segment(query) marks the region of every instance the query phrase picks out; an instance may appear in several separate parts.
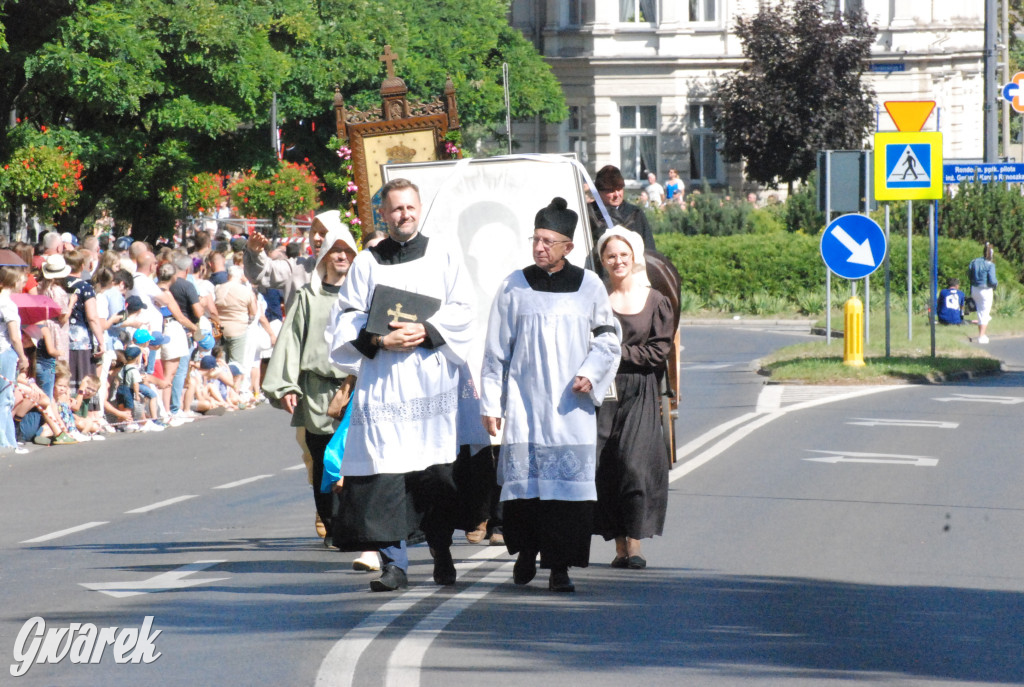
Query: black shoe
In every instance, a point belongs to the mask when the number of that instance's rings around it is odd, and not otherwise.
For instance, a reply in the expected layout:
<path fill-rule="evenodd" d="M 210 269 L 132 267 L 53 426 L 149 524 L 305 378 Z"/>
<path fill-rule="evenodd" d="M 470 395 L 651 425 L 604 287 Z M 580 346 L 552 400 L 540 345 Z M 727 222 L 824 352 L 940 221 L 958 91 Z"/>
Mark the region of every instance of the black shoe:
<path fill-rule="evenodd" d="M 612 568 L 616 568 L 623 569 L 628 567 L 628 558 L 625 556 L 616 556 L 613 560 L 610 565 Z"/>
<path fill-rule="evenodd" d="M 575 591 L 575 587 L 568 574 L 568 569 L 564 567 L 560 568 L 552 568 L 549 581 L 549 590 L 556 592 L 563 592 L 570 593 Z"/>
<path fill-rule="evenodd" d="M 449 548 L 443 550 L 435 551 L 434 558 L 433 579 L 436 584 L 443 586 L 447 586 L 454 585 L 456 581 L 456 569 Z"/>
<path fill-rule="evenodd" d="M 375 592 L 394 591 L 408 587 L 408 582 L 406 572 L 394 564 L 388 564 L 384 566 L 381 577 L 370 582 L 370 590 Z"/>
<path fill-rule="evenodd" d="M 627 563 L 629 569 L 642 569 L 646 568 L 647 562 L 642 556 L 637 555 L 635 556 L 629 556 Z"/>
<path fill-rule="evenodd" d="M 513 580 L 515 585 L 526 585 L 536 576 L 536 562 L 537 552 L 524 550 L 519 553 L 518 557 L 513 569 Z"/>

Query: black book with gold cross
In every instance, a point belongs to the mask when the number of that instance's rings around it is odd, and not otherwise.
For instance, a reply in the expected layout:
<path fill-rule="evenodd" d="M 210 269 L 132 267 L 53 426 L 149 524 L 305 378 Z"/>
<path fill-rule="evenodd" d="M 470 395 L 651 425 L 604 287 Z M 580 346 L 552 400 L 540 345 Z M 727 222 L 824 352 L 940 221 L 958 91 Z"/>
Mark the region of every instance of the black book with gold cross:
<path fill-rule="evenodd" d="M 384 336 L 392 332 L 391 323 L 404 323 L 408 322 L 425 324 L 426 320 L 439 310 L 441 303 L 440 299 L 385 285 L 377 285 L 374 290 L 365 331 L 371 334 Z"/>

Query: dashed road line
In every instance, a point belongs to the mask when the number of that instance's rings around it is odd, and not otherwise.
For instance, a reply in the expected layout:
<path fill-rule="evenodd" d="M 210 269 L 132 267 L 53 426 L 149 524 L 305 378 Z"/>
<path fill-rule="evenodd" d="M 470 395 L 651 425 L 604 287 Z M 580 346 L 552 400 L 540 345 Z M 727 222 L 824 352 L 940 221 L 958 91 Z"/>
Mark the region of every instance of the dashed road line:
<path fill-rule="evenodd" d="M 139 514 L 148 512 L 167 506 L 182 502 L 196 497 L 196 495 L 183 495 L 138 508 L 127 511 L 125 511 L 125 514 Z"/>
<path fill-rule="evenodd" d="M 274 476 L 270 474 L 264 474 L 262 475 L 258 475 L 213 487 L 213 489 L 228 489 L 233 488 L 254 482 Z"/>
<path fill-rule="evenodd" d="M 25 544 L 39 543 L 59 538 L 71 534 L 79 532 L 109 523 L 109 521 L 95 521 L 82 524 L 77 526 L 54 532 L 31 539 L 19 542 Z"/>

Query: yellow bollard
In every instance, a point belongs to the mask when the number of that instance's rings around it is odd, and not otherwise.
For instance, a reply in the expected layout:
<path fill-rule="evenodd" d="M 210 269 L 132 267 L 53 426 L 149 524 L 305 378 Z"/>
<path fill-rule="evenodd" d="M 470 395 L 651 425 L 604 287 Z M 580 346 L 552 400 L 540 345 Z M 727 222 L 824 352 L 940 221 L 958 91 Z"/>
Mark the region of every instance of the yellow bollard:
<path fill-rule="evenodd" d="M 844 318 L 845 322 L 844 341 L 844 364 L 854 366 L 864 366 L 863 351 L 863 304 L 857 297 L 852 297 L 844 304 Z"/>

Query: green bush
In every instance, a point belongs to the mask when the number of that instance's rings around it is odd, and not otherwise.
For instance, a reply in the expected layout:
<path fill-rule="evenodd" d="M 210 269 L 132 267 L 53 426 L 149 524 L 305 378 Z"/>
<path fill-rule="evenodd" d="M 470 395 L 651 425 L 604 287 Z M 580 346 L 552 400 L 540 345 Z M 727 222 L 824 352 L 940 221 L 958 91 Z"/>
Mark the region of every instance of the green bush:
<path fill-rule="evenodd" d="M 717 312 L 729 314 L 734 313 L 743 312 L 742 297 L 736 294 L 727 294 L 717 293 L 711 295 L 707 303 L 708 309 Z"/>
<path fill-rule="evenodd" d="M 815 237 L 799 234 L 782 233 L 765 235 L 746 235 L 726 237 L 663 235 L 655 236 L 658 249 L 670 258 L 680 272 L 683 289 L 699 294 L 708 301 L 716 294 L 739 296 L 750 293 L 761 292 L 785 297 L 792 292 L 824 285 L 825 269 L 819 254 L 818 241 Z"/>
<path fill-rule="evenodd" d="M 746 311 L 754 315 L 769 315 L 781 313 L 791 309 L 789 300 L 782 296 L 767 293 L 762 291 L 751 294 L 746 298 Z"/>
<path fill-rule="evenodd" d="M 757 294 L 784 298 L 792 309 L 811 314 L 824 310 L 825 267 L 820 254 L 820 236 L 811 236 L 800 233 L 774 233 L 774 234 L 719 237 L 664 234 L 656 236 L 657 249 L 668 256 L 680 272 L 683 291 L 692 293 L 704 300 L 709 308 L 725 312 L 740 312 L 742 300 Z M 943 289 L 951 276 L 967 284 L 966 265 L 978 254 L 976 242 L 968 240 L 939 239 L 938 287 Z M 913 241 L 913 284 L 915 307 L 924 310 L 930 300 L 930 275 L 927 237 L 915 237 Z M 906 242 L 895 237 L 890 243 L 890 286 L 892 295 L 906 295 Z M 997 255 L 997 273 L 1002 276 L 1001 293 L 1010 289 L 1019 267 Z M 881 267 L 871 277 L 872 309 L 884 301 L 884 273 Z M 835 276 L 832 280 L 834 294 L 833 303 L 840 302 L 850 293 L 849 281 Z"/>
<path fill-rule="evenodd" d="M 1020 315 L 1024 308 L 1024 292 L 1019 288 L 1009 288 L 1007 289 L 1000 289 L 993 305 L 993 310 L 996 315 L 1007 317 L 1014 317 Z"/>
<path fill-rule="evenodd" d="M 647 210 L 646 214 L 654 234 L 674 234 L 718 236 L 727 236 L 749 233 L 753 230 L 748 218 L 752 210 L 751 205 L 745 201 L 712 193 L 706 183 L 701 193 L 696 191 L 689 193 L 686 208 L 672 203 L 664 208 Z"/>
<path fill-rule="evenodd" d="M 705 304 L 704 299 L 700 296 L 690 291 L 683 290 L 680 295 L 680 311 L 683 313 L 695 313 L 704 308 Z"/>
<path fill-rule="evenodd" d="M 749 228 L 749 233 L 758 234 L 769 234 L 782 232 L 786 230 L 785 210 L 785 206 L 781 204 L 775 204 L 764 208 L 752 210 L 749 214 L 747 220 Z"/>
<path fill-rule="evenodd" d="M 987 241 L 992 243 L 997 253 L 1015 265 L 1024 265 L 1024 199 L 1021 195 L 1019 185 L 964 183 L 954 190 L 948 187 L 940 204 L 937 231 L 940 237 L 970 240 L 975 244 L 973 258 L 981 254 L 980 245 Z M 928 216 L 933 204 L 929 202 L 913 202 L 913 232 L 915 236 L 926 236 L 928 231 Z M 906 236 L 907 214 L 907 202 L 897 202 L 890 205 L 890 228 L 893 235 Z M 871 215 L 880 225 L 884 226 L 884 205 Z M 1017 280 L 1024 278 L 1024 273 L 1005 273 Z"/>
<path fill-rule="evenodd" d="M 805 290 L 797 292 L 793 295 L 793 300 L 799 313 L 803 315 L 814 316 L 823 314 L 826 306 L 826 300 L 823 287 L 816 290 Z"/>
<path fill-rule="evenodd" d="M 817 172 L 812 172 L 807 182 L 801 186 L 799 190 L 789 196 L 785 204 L 786 228 L 792 232 L 802 232 L 813 235 L 817 234 L 826 227 L 825 214 L 817 209 Z"/>
<path fill-rule="evenodd" d="M 978 245 L 986 241 L 993 243 L 997 253 L 1018 265 L 1024 264 L 1024 237 L 1021 230 L 1024 225 L 1024 199 L 1021 195 L 1019 185 L 970 183 L 960 185 L 955 196 L 948 189 L 939 206 L 939 235 L 972 240 Z M 1013 276 L 1019 280 L 1023 275 L 1016 271 Z M 975 247 L 975 252 L 980 255 L 980 249 Z"/>

